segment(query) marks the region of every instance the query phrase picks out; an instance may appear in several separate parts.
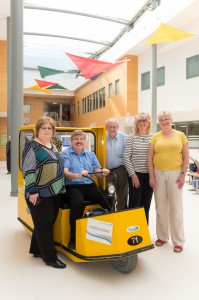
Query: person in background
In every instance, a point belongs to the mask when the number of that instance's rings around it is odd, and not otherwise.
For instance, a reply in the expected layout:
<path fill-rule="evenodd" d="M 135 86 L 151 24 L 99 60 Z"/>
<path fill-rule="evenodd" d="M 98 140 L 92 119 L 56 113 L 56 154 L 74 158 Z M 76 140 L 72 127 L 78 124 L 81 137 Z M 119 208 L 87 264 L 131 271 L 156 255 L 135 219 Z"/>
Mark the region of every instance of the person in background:
<path fill-rule="evenodd" d="M 190 160 L 192 160 L 194 164 L 189 164 L 189 168 L 190 172 L 189 176 L 191 176 L 191 180 L 192 188 L 189 189 L 189 191 L 196 191 L 196 186 L 197 188 L 196 181 L 197 179 L 198 181 L 198 177 L 191 175 L 192 171 L 194 173 L 198 173 L 199 175 L 199 158 L 196 159 L 195 157 L 195 159 L 189 156 Z M 191 165 L 191 169 L 190 167 Z"/>
<path fill-rule="evenodd" d="M 64 110 L 62 113 L 62 120 L 65 121 L 66 119 L 66 112 Z"/>
<path fill-rule="evenodd" d="M 6 144 L 6 158 L 7 170 L 7 174 L 11 174 L 11 135 L 10 137 L 9 135 L 8 140 Z"/>
<path fill-rule="evenodd" d="M 119 131 L 119 124 L 117 120 L 118 119 L 110 118 L 106 120 L 106 129 L 107 133 L 106 140 L 106 165 L 108 169 L 116 174 L 116 178 L 112 172 L 107 177 L 106 182 L 108 183 L 115 182 L 116 186 L 116 203 L 113 203 L 113 208 L 118 211 L 127 208 L 128 188 L 128 184 L 127 173 L 126 169 L 124 165 L 123 155 L 125 147 L 125 143 L 128 135 Z"/>
<path fill-rule="evenodd" d="M 63 161 L 56 148 L 51 141 L 52 136 L 55 130 L 55 124 L 54 120 L 47 116 L 43 116 L 38 121 L 36 125 L 36 138 L 25 146 L 23 154 L 23 165 L 22 169 L 25 182 L 25 198 L 33 220 L 34 226 L 30 248 L 30 253 L 35 257 L 41 257 L 46 264 L 53 267 L 62 269 L 66 267 L 64 263 L 58 259 L 54 246 L 53 235 L 53 231 L 54 223 L 58 215 L 59 207 L 60 194 L 65 191 L 64 178 Z"/>
<path fill-rule="evenodd" d="M 127 140 L 123 157 L 124 159 L 124 163 L 128 173 L 129 193 L 129 208 L 145 207 L 144 208 L 146 216 L 147 222 L 149 222 L 149 213 L 153 191 L 152 187 L 149 184 L 149 176 L 147 162 L 148 153 L 149 145 L 149 141 L 152 135 L 150 134 L 151 124 L 151 118 L 149 114 L 143 112 L 136 115 L 134 121 L 133 134 L 129 135 Z"/>
<path fill-rule="evenodd" d="M 68 108 L 67 113 L 68 121 L 70 121 L 70 108 Z"/>
<path fill-rule="evenodd" d="M 62 145 L 63 147 L 60 135 L 56 134 L 54 134 L 51 139 L 52 142 L 56 147 L 59 153 L 60 152 L 62 151 Z M 59 121 L 55 121 L 55 123 L 56 127 L 60 127 Z"/>
<path fill-rule="evenodd" d="M 185 177 L 188 166 L 189 160 L 188 141 L 184 133 L 173 129 L 172 126 L 172 114 L 168 111 L 163 111 L 158 114 L 158 120 L 160 124 L 161 131 L 153 135 L 150 141 L 148 157 L 148 165 L 150 180 L 150 184 L 154 191 L 156 206 L 156 231 L 157 235 L 156 246 L 161 246 L 169 240 L 169 230 L 170 232 L 171 239 L 174 246 L 173 250 L 178 253 L 182 251 L 185 240 L 184 234 L 183 217 L 183 188 L 185 181 Z"/>
<path fill-rule="evenodd" d="M 75 130 L 71 135 L 71 146 L 65 149 L 62 153 L 64 160 L 64 170 L 66 190 L 66 198 L 70 203 L 70 223 L 71 231 L 70 240 L 67 246 L 74 251 L 76 246 L 76 241 L 75 237 L 76 233 L 76 220 L 82 217 L 84 211 L 85 205 L 85 200 L 90 201 L 95 203 L 97 202 L 104 208 L 110 210 L 109 206 L 104 199 L 93 182 L 89 177 L 91 177 L 90 173 L 97 172 L 95 175 L 100 178 L 105 177 L 109 174 L 109 170 L 105 168 L 102 169 L 100 164 L 94 152 L 90 151 L 84 149 L 85 143 L 86 134 L 81 130 Z"/>

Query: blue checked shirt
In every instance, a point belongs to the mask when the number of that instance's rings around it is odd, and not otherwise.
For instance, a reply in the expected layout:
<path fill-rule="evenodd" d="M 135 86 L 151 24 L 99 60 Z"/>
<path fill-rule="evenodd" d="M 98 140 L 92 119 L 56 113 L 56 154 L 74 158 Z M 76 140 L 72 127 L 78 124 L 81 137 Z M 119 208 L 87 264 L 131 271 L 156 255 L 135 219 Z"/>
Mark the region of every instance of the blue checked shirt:
<path fill-rule="evenodd" d="M 90 173 L 95 171 L 93 170 L 96 168 L 101 168 L 101 166 L 94 152 L 83 149 L 82 153 L 80 154 L 76 153 L 72 146 L 67 149 L 65 149 L 62 153 L 62 155 L 64 159 L 64 168 L 68 168 L 69 172 L 76 173 L 81 173 L 82 170 L 86 170 Z M 84 177 L 72 180 L 65 179 L 65 184 L 67 185 L 82 184 L 90 184 L 94 183 L 89 179 Z"/>
<path fill-rule="evenodd" d="M 124 153 L 126 139 L 128 138 L 128 135 L 118 131 L 116 136 L 115 138 L 111 138 L 107 132 L 106 145 L 106 166 L 109 170 L 110 169 L 116 168 L 122 165 L 124 165 L 123 157 L 123 153 Z"/>

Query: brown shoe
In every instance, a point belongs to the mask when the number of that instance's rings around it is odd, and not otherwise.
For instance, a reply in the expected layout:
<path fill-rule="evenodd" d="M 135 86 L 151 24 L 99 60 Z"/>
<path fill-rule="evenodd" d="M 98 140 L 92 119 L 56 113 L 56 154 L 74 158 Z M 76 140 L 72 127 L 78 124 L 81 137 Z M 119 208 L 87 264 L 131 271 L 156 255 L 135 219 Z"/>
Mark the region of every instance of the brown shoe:
<path fill-rule="evenodd" d="M 175 251 L 173 252 L 179 253 L 183 251 L 183 247 L 181 246 L 175 245 L 173 250 Z"/>
<path fill-rule="evenodd" d="M 163 244 L 167 242 L 160 239 L 157 239 L 155 243 L 155 245 L 159 247 L 163 245 Z"/>

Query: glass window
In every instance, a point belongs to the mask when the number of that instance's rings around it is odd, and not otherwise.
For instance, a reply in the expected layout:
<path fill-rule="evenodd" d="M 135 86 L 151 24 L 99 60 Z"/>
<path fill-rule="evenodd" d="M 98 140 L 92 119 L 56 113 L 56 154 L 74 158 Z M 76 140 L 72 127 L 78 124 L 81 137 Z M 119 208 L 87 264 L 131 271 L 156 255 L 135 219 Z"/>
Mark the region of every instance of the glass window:
<path fill-rule="evenodd" d="M 157 86 L 160 86 L 165 85 L 165 67 L 161 67 L 157 69 Z"/>
<path fill-rule="evenodd" d="M 30 113 L 31 111 L 31 105 L 29 104 L 24 104 L 23 107 L 23 112 L 26 113 Z"/>
<path fill-rule="evenodd" d="M 78 109 L 77 114 L 79 117 L 80 113 L 80 102 L 78 100 Z"/>
<path fill-rule="evenodd" d="M 99 95 L 98 91 L 95 93 L 96 97 L 96 109 L 100 108 L 99 107 Z"/>
<path fill-rule="evenodd" d="M 119 93 L 119 79 L 115 81 L 115 95 L 118 95 Z"/>
<path fill-rule="evenodd" d="M 186 59 L 186 79 L 187 79 L 199 76 L 199 55 L 195 55 L 197 56 L 193 56 Z"/>
<path fill-rule="evenodd" d="M 178 122 L 180 123 L 175 123 L 175 129 L 179 131 L 182 131 L 187 137 L 188 133 L 188 127 L 186 122 Z"/>
<path fill-rule="evenodd" d="M 111 82 L 109 85 L 109 98 L 111 98 L 113 94 L 112 87 L 113 89 L 112 84 Z"/>
<path fill-rule="evenodd" d="M 105 87 L 102 89 L 103 93 L 103 107 L 105 107 Z"/>
<path fill-rule="evenodd" d="M 150 89 L 150 72 L 145 72 L 147 73 L 142 73 L 141 76 L 141 91 L 145 90 Z"/>
<path fill-rule="evenodd" d="M 105 88 L 103 88 L 99 90 L 99 108 L 101 108 L 105 106 Z"/>
<path fill-rule="evenodd" d="M 92 95 L 89 95 L 90 102 L 89 100 L 90 106 L 90 112 L 93 111 L 93 106 Z"/>
<path fill-rule="evenodd" d="M 199 121 L 194 121 L 196 122 L 191 122 L 189 123 L 188 132 L 189 135 L 195 135 L 199 136 Z"/>
<path fill-rule="evenodd" d="M 92 95 L 92 102 L 93 110 L 97 109 L 96 108 L 96 95 L 94 92 Z"/>
<path fill-rule="evenodd" d="M 82 99 L 82 114 L 85 114 L 86 112 L 86 98 Z"/>
<path fill-rule="evenodd" d="M 87 112 L 90 112 L 90 98 L 91 97 L 87 96 Z"/>
<path fill-rule="evenodd" d="M 189 144 L 189 148 L 194 149 L 199 149 L 199 121 L 196 121 L 192 122 L 188 122 L 188 136 Z"/>
<path fill-rule="evenodd" d="M 71 109 L 72 107 L 71 112 L 74 113 L 75 113 L 75 103 L 73 103 Z"/>
<path fill-rule="evenodd" d="M 24 148 L 26 144 L 33 140 L 34 136 L 34 132 L 31 130 L 24 130 L 26 131 L 22 131 L 20 132 L 19 141 L 20 148 L 19 151 L 19 167 L 21 171 L 22 169 L 22 157 Z"/>
<path fill-rule="evenodd" d="M 71 132 L 67 131 L 58 131 L 57 129 L 56 133 L 56 137 L 58 137 L 62 142 L 62 147 L 61 152 L 67 148 L 70 147 L 71 143 L 70 142 L 72 130 Z M 96 152 L 96 139 L 94 133 L 90 132 L 85 132 L 86 136 L 86 141 L 84 149 L 89 150 Z"/>

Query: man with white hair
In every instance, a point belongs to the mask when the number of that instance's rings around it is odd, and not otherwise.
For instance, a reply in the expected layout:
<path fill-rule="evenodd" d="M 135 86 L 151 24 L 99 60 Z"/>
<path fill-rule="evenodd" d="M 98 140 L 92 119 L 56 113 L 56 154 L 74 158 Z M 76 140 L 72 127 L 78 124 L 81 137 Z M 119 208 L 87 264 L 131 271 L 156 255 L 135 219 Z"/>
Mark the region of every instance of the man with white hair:
<path fill-rule="evenodd" d="M 117 119 L 113 118 L 109 118 L 106 122 L 107 137 L 106 138 L 106 167 L 116 174 L 116 200 L 112 207 L 118 211 L 127 208 L 128 186 L 128 180 L 126 168 L 125 168 L 123 159 L 123 155 L 125 147 L 125 143 L 128 136 L 124 133 L 119 130 L 119 124 Z M 110 173 L 106 179 L 107 183 L 115 181 L 114 173 Z"/>

